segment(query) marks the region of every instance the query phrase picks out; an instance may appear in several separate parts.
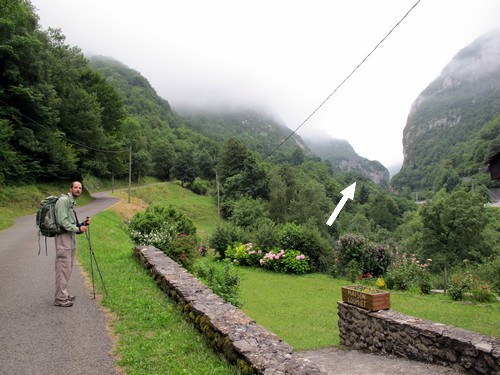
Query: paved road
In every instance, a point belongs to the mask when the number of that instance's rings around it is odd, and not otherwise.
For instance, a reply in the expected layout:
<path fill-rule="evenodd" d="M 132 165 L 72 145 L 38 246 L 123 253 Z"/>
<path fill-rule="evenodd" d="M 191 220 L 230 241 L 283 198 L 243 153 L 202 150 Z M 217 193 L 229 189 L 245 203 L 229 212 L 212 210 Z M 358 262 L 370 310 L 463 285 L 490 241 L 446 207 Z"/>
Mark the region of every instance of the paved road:
<path fill-rule="evenodd" d="M 48 256 L 45 256 L 45 244 L 42 237 L 42 253 L 38 256 L 38 238 L 34 215 L 18 218 L 15 226 L 0 233 L 0 375 L 26 374 L 55 375 L 79 374 L 96 375 L 116 374 L 112 353 L 112 342 L 107 333 L 103 315 L 84 282 L 83 276 L 80 268 L 75 266 L 69 288 L 71 293 L 77 296 L 74 306 L 70 308 L 54 307 L 55 280 L 54 259 L 55 250 L 53 239 L 48 239 Z M 92 216 L 115 203 L 119 199 L 108 197 L 105 192 L 94 195 L 95 201 L 76 210 L 80 220 L 87 216 Z"/>

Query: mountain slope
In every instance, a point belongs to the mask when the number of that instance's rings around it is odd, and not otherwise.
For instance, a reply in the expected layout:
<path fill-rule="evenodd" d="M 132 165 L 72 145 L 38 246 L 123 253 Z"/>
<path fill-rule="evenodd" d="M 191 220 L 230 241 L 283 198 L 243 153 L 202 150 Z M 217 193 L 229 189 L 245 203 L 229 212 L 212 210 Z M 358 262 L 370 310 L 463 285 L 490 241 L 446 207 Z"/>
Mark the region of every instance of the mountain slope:
<path fill-rule="evenodd" d="M 291 130 L 276 121 L 270 116 L 256 110 L 225 110 L 211 111 L 185 108 L 179 111 L 180 115 L 186 119 L 186 125 L 192 129 L 216 141 L 221 142 L 231 138 L 236 138 L 245 143 L 251 150 L 259 152 L 264 157 L 271 153 L 291 134 Z M 311 152 L 303 141 L 298 135 L 294 135 L 284 143 L 276 150 L 276 154 L 291 154 L 295 151 L 299 150 L 307 154 Z"/>
<path fill-rule="evenodd" d="M 441 74 L 419 95 L 412 105 L 403 134 L 404 162 L 400 173 L 393 178 L 392 185 L 397 188 L 407 187 L 413 190 L 428 190 L 441 188 L 443 183 L 453 177 L 456 181 L 475 174 L 495 149 L 499 147 L 496 120 L 500 113 L 500 29 L 479 38 L 459 52 L 443 70 Z"/>
<path fill-rule="evenodd" d="M 315 138 L 303 136 L 306 143 L 312 151 L 323 159 L 330 161 L 335 171 L 344 172 L 358 172 L 367 177 L 377 184 L 384 186 L 388 185 L 389 181 L 389 172 L 379 161 L 371 161 L 357 154 L 351 145 L 345 140 L 335 139 L 325 135 L 320 138 L 316 137 Z"/>

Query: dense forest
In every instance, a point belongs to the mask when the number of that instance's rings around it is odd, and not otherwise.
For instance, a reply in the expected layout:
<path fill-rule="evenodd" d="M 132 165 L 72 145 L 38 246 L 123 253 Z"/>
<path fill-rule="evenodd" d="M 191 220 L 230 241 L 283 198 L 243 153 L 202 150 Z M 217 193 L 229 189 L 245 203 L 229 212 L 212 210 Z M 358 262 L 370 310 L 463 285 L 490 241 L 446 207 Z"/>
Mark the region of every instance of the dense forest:
<path fill-rule="evenodd" d="M 88 60 L 77 47 L 67 46 L 61 30 L 42 30 L 32 6 L 28 0 L 0 0 L 0 77 L 0 186 L 81 179 L 84 183 L 89 176 L 105 179 L 127 177 L 129 157 L 132 161 L 132 179 L 151 176 L 163 181 L 176 180 L 199 194 L 220 194 L 221 212 L 229 224 L 218 230 L 241 241 L 272 242 L 276 237 L 293 239 L 293 244 L 309 256 L 315 269 L 334 273 L 338 271 L 336 249 L 353 241 L 367 249 L 395 248 L 425 257 L 440 251 L 433 267 L 436 272 L 447 266 L 459 266 L 465 258 L 475 264 L 498 263 L 500 249 L 499 220 L 482 206 L 487 202 L 486 178 L 469 181 L 459 179 L 449 185 L 449 175 L 434 176 L 433 192 L 438 193 L 433 201 L 421 207 L 417 206 L 411 193 L 415 182 L 403 184 L 403 179 L 410 176 L 407 172 L 398 178 L 401 194 L 397 194 L 376 184 L 358 172 L 347 173 L 311 152 L 298 138 L 277 149 L 287 130 L 263 116 L 250 110 L 239 114 L 192 115 L 176 113 L 165 99 L 159 97 L 145 77 L 115 60 L 101 57 Z M 324 224 L 341 197 L 340 191 L 357 181 L 355 200 L 347 203 L 340 216 L 331 227 Z M 498 118 L 483 128 L 476 139 L 498 137 Z M 247 131 L 247 122 L 260 127 L 260 131 Z"/>

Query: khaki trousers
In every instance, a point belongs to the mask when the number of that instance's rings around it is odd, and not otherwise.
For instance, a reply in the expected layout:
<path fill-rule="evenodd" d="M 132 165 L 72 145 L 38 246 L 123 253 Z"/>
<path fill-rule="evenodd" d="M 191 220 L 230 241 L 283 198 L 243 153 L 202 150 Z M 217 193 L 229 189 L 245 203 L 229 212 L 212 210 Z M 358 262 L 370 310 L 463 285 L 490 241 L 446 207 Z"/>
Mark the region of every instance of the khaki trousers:
<path fill-rule="evenodd" d="M 55 236 L 56 257 L 55 262 L 56 286 L 55 299 L 59 301 L 67 301 L 69 293 L 67 289 L 75 260 L 76 250 L 76 234 L 71 232 L 66 232 Z"/>

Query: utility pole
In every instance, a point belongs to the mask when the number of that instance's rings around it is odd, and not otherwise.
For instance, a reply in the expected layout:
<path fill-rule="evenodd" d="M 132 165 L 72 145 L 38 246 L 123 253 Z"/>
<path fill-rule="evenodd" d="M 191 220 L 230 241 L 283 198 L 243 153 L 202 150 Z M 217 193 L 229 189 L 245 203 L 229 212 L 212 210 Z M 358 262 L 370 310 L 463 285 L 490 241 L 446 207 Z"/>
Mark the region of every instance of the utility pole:
<path fill-rule="evenodd" d="M 132 179 L 131 175 L 132 169 L 132 157 L 131 146 L 129 146 L 129 174 L 128 193 L 128 203 L 132 202 L 131 201 L 131 183 Z"/>
<path fill-rule="evenodd" d="M 218 174 L 216 170 L 216 180 L 217 196 L 217 200 L 218 218 L 218 225 L 220 225 L 220 200 L 219 183 Z"/>

